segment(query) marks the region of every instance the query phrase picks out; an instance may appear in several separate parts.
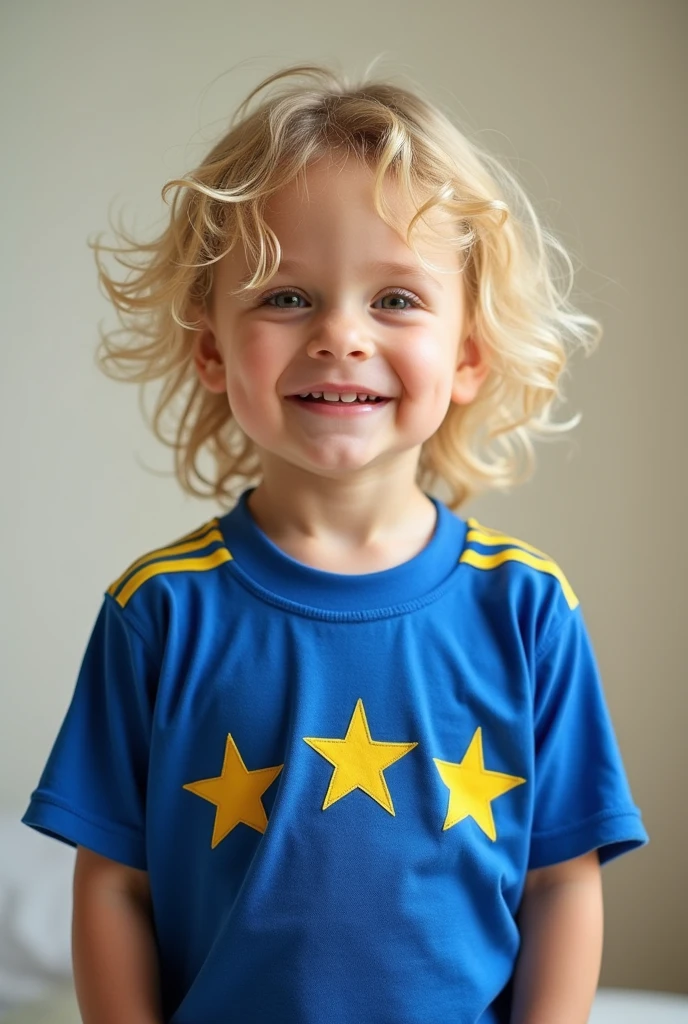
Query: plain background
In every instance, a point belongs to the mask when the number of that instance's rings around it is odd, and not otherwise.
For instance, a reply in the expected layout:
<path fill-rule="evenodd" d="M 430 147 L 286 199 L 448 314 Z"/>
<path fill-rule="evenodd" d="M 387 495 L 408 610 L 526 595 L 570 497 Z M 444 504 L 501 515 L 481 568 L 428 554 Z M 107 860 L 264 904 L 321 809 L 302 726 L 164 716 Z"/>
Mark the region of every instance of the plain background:
<path fill-rule="evenodd" d="M 83 0 L 6 0 L 2 7 L 1 93 L 3 110 L 2 215 L 2 589 L 0 806 L 23 811 L 62 718 L 103 590 L 134 558 L 209 519 L 216 507 L 183 497 L 169 473 L 170 455 L 150 438 L 138 412 L 136 389 L 107 381 L 93 366 L 98 321 L 114 322 L 98 289 L 87 237 L 107 228 L 109 209 L 125 209 L 129 224 L 146 230 L 162 216 L 161 185 L 196 164 L 251 86 L 287 62 L 329 61 L 356 75 L 381 54 L 378 71 L 416 84 L 519 175 L 541 214 L 578 258 L 578 303 L 605 323 L 605 339 L 596 356 L 575 364 L 566 412 L 583 411 L 583 422 L 568 441 L 542 446 L 536 479 L 507 497 L 483 498 L 467 511 L 546 550 L 562 565 L 583 602 L 632 787 L 652 838 L 650 846 L 604 868 L 607 915 L 603 984 L 686 991 L 688 949 L 686 695 L 685 394 L 688 366 L 685 320 L 686 280 L 685 121 L 688 6 L 680 0 L 469 0 L 348 0 L 344 3 L 208 0 Z"/>

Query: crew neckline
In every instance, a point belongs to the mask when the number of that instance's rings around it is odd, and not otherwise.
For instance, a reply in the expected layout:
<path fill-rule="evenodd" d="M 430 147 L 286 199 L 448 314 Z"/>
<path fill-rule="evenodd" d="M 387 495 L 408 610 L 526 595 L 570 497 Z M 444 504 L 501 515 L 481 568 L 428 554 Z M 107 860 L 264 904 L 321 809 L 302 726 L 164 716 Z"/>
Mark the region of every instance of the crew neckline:
<path fill-rule="evenodd" d="M 231 567 L 259 590 L 281 603 L 291 603 L 316 611 L 359 614 L 400 608 L 427 599 L 456 569 L 465 544 L 467 524 L 448 509 L 444 504 L 429 496 L 436 510 L 435 530 L 428 543 L 418 554 L 392 568 L 365 574 L 341 574 L 314 568 L 291 557 L 270 540 L 253 518 L 248 506 L 248 499 L 252 491 L 248 490 L 242 494 L 236 506 L 218 520 L 226 546 L 232 556 Z"/>

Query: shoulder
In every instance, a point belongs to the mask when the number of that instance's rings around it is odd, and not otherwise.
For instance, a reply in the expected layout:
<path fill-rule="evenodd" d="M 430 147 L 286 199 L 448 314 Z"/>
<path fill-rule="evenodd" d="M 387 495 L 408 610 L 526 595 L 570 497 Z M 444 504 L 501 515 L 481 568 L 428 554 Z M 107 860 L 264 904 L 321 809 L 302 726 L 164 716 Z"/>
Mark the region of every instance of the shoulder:
<path fill-rule="evenodd" d="M 150 601 L 163 593 L 175 593 L 179 595 L 198 586 L 199 582 L 212 583 L 214 571 L 233 559 L 226 546 L 218 518 L 213 518 L 195 530 L 161 547 L 152 550 L 136 559 L 125 570 L 107 589 L 107 594 L 122 610 L 139 608 L 142 601 Z"/>
<path fill-rule="evenodd" d="M 543 551 L 524 541 L 479 523 L 476 519 L 470 518 L 467 522 L 467 531 L 460 563 L 475 570 L 475 583 L 485 598 L 493 598 L 501 603 L 505 602 L 519 613 L 529 612 L 540 620 L 540 625 L 551 624 L 552 618 L 564 618 L 579 607 L 579 601 L 566 575 L 557 562 Z"/>

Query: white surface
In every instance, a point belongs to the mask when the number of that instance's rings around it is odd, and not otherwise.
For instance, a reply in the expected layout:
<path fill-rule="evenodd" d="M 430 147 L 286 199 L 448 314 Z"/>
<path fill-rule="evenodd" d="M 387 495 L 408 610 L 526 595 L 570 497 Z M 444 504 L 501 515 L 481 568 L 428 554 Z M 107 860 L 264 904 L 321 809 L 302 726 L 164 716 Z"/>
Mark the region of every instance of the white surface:
<path fill-rule="evenodd" d="M 71 975 L 70 931 L 72 882 L 74 851 L 65 845 L 38 834 L 22 824 L 17 817 L 0 814 L 0 1017 L 13 1005 L 36 1000 Z"/>
<path fill-rule="evenodd" d="M 686 1024 L 688 1020 L 688 996 L 665 993 L 608 989 L 601 989 L 597 994 L 594 1006 L 588 1024 Z"/>
<path fill-rule="evenodd" d="M 82 1024 L 74 992 L 71 986 L 64 986 L 57 990 L 49 997 L 38 1002 L 18 1008 L 6 1016 L 0 1017 L 2 1024 Z"/>

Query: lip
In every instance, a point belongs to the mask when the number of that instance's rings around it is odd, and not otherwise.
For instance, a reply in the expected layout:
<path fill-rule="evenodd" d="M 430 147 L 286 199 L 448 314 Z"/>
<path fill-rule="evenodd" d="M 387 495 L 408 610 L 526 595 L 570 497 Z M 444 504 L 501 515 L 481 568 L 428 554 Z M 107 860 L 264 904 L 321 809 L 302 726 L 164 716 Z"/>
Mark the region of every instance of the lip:
<path fill-rule="evenodd" d="M 369 416 L 377 414 L 388 405 L 391 399 L 385 398 L 374 404 L 370 403 L 366 404 L 356 401 L 350 403 L 332 402 L 312 402 L 300 401 L 298 395 L 293 396 L 287 396 L 286 400 L 291 406 L 308 415 L 313 415 L 322 417 L 347 418 L 352 418 Z M 367 394 L 371 392 L 360 392 Z"/>
<path fill-rule="evenodd" d="M 389 399 L 391 396 L 376 389 L 352 382 L 329 382 L 317 382 L 313 384 L 308 384 L 286 395 L 287 398 L 297 398 L 302 394 L 318 392 L 326 392 L 342 394 L 346 394 L 367 395 L 378 398 Z"/>

